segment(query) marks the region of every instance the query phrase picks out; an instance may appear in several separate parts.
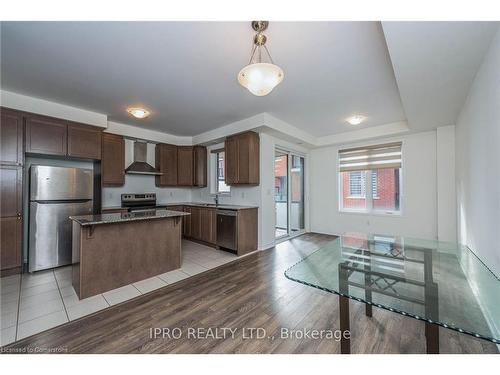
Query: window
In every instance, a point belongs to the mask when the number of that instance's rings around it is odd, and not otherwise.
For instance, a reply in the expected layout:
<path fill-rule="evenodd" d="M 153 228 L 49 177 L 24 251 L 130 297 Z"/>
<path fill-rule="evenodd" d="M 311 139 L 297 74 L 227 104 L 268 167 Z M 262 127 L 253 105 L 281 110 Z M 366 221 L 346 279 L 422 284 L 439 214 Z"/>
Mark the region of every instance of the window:
<path fill-rule="evenodd" d="M 356 171 L 354 172 L 349 172 L 349 196 L 352 198 L 365 198 L 366 196 L 365 192 L 366 184 L 365 180 L 366 176 L 366 171 Z M 377 191 L 377 171 L 372 171 L 371 177 L 372 181 L 371 183 L 372 193 L 373 198 L 378 198 Z"/>
<path fill-rule="evenodd" d="M 353 172 L 349 172 L 349 196 L 352 198 L 365 198 L 365 172 L 357 171 Z"/>
<path fill-rule="evenodd" d="M 343 150 L 339 151 L 339 186 L 339 206 L 341 210 L 355 212 L 368 212 L 393 214 L 400 212 L 401 185 L 400 181 L 401 171 L 401 143 L 393 143 L 384 145 L 372 146 L 361 148 Z"/>
<path fill-rule="evenodd" d="M 215 188 L 216 186 L 215 192 L 218 193 L 229 193 L 230 191 L 230 186 L 226 185 L 225 181 L 224 170 L 225 156 L 225 152 L 223 151 L 219 151 L 215 153 L 216 166 L 215 171 L 216 175 L 215 182 L 216 180 Z"/>

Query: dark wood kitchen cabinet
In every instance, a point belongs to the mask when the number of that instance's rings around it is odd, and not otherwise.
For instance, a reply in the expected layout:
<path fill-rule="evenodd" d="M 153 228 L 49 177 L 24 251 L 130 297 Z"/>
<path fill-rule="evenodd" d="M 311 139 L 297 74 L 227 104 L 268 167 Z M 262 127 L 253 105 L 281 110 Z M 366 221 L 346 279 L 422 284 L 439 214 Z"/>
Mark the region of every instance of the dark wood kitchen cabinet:
<path fill-rule="evenodd" d="M 259 185 L 260 181 L 260 139 L 258 134 L 250 131 L 225 138 L 225 180 L 227 185 Z"/>
<path fill-rule="evenodd" d="M 178 186 L 193 186 L 193 173 L 194 161 L 193 146 L 177 146 L 178 157 L 178 165 L 177 182 Z"/>
<path fill-rule="evenodd" d="M 124 140 L 122 136 L 106 133 L 102 133 L 102 147 L 101 170 L 102 185 L 110 187 L 123 186 L 125 181 L 125 147 Z"/>
<path fill-rule="evenodd" d="M 174 186 L 178 186 L 178 153 L 177 146 L 168 144 L 157 144 L 155 150 L 155 158 L 156 168 L 163 174 L 155 177 L 155 182 L 158 187 Z"/>
<path fill-rule="evenodd" d="M 28 115 L 26 118 L 26 153 L 67 156 L 67 122 L 63 120 L 43 116 L 33 115 Z"/>
<path fill-rule="evenodd" d="M 182 230 L 183 236 L 187 237 L 191 237 L 191 215 L 187 215 L 189 216 L 183 216 L 183 225 Z M 191 207 L 187 206 L 184 206 L 183 211 L 187 213 L 191 214 Z"/>
<path fill-rule="evenodd" d="M 194 158 L 193 165 L 194 163 L 193 170 L 193 185 L 199 187 L 207 187 L 207 151 L 206 147 L 202 146 L 194 146 L 193 149 Z"/>
<path fill-rule="evenodd" d="M 2 276 L 20 272 L 22 263 L 22 202 L 22 180 L 23 168 L 14 166 L 1 166 L 0 170 L 0 256 L 1 274 Z"/>
<path fill-rule="evenodd" d="M 200 237 L 199 239 L 205 242 L 216 245 L 216 209 L 210 208 L 201 208 L 200 214 L 201 222 Z"/>
<path fill-rule="evenodd" d="M 68 123 L 67 134 L 67 155 L 71 157 L 92 159 L 97 160 L 101 160 L 102 138 L 102 129 L 96 127 L 74 123 Z"/>
<path fill-rule="evenodd" d="M 190 230 L 190 236 L 195 239 L 201 239 L 201 214 L 202 208 L 196 207 L 191 207 L 191 211 Z"/>
<path fill-rule="evenodd" d="M 19 166 L 23 164 L 23 116 L 21 112 L 16 111 L 4 108 L 0 108 L 1 113 L 0 128 L 0 163 L 3 165 L 14 165 Z"/>

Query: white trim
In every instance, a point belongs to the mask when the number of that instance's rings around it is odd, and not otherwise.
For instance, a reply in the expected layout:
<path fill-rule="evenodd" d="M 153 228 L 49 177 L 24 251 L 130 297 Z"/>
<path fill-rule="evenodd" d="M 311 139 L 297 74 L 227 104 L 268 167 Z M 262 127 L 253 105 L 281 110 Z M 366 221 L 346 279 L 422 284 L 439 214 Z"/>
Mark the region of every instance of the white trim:
<path fill-rule="evenodd" d="M 108 124 L 106 114 L 91 111 L 38 98 L 28 96 L 4 90 L 0 90 L 1 104 L 2 106 L 14 109 L 63 119 L 87 124 L 96 126 L 106 128 Z"/>

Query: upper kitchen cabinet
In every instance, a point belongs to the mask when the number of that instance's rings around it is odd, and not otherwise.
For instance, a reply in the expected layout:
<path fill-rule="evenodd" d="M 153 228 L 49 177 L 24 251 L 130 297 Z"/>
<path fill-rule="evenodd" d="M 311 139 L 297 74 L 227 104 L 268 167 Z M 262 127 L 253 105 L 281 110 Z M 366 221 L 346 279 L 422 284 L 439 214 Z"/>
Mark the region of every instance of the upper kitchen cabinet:
<path fill-rule="evenodd" d="M 101 158 L 102 129 L 95 127 L 73 123 L 68 123 L 67 142 L 67 153 L 70 157 L 100 160 Z"/>
<path fill-rule="evenodd" d="M 177 146 L 178 156 L 178 168 L 177 172 L 178 180 L 177 179 L 178 186 L 193 186 L 194 179 L 193 174 L 194 161 L 193 148 L 192 146 Z"/>
<path fill-rule="evenodd" d="M 156 177 L 156 186 L 162 187 L 169 186 L 190 186 L 203 187 L 207 186 L 207 149 L 203 146 L 178 146 L 166 144 L 156 144 L 156 168 L 163 174 Z"/>
<path fill-rule="evenodd" d="M 67 156 L 67 122 L 63 120 L 42 116 L 32 115 L 26 117 L 26 153 Z"/>
<path fill-rule="evenodd" d="M 97 127 L 86 125 L 49 117 L 30 114 L 26 116 L 26 152 L 34 154 L 65 156 L 76 158 L 92 159 L 97 160 L 101 159 L 101 137 L 102 129 Z"/>
<path fill-rule="evenodd" d="M 102 133 L 102 157 L 101 162 L 102 184 L 104 186 L 114 187 L 119 186 L 123 186 L 125 181 L 125 145 L 123 137 L 117 135 L 106 133 Z"/>
<path fill-rule="evenodd" d="M 21 112 L 16 111 L 3 108 L 0 108 L 1 113 L 0 130 L 0 164 L 5 165 L 14 165 L 19 166 L 23 164 L 23 116 Z"/>
<path fill-rule="evenodd" d="M 160 187 L 171 186 L 177 186 L 178 182 L 178 155 L 177 146 L 173 145 L 165 144 L 157 144 L 155 151 L 155 158 L 156 168 L 163 174 L 155 177 L 156 186 Z"/>
<path fill-rule="evenodd" d="M 229 137 L 225 139 L 225 182 L 229 185 L 259 185 L 260 181 L 260 142 L 259 135 L 254 132 L 247 132 Z"/>
<path fill-rule="evenodd" d="M 207 187 L 207 151 L 206 147 L 202 146 L 194 146 L 193 149 L 194 158 L 193 163 L 194 167 L 193 174 L 193 185 L 199 187 Z"/>

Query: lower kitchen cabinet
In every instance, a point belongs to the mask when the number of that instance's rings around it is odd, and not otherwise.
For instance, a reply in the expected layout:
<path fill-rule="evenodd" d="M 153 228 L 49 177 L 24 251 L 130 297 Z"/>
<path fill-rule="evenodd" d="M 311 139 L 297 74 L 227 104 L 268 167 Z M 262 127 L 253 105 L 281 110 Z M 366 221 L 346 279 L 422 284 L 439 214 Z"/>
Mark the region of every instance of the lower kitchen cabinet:
<path fill-rule="evenodd" d="M 208 208 L 201 208 L 201 224 L 200 239 L 205 242 L 212 244 L 216 244 L 216 209 Z"/>
<path fill-rule="evenodd" d="M 2 217 L 0 220 L 0 252 L 1 276 L 7 276 L 11 274 L 18 273 L 21 271 L 22 260 L 21 256 L 22 242 L 22 217 Z"/>
<path fill-rule="evenodd" d="M 201 235 L 201 214 L 203 209 L 198 207 L 191 207 L 191 222 L 190 224 L 191 228 L 190 233 L 192 238 L 199 240 L 202 240 Z"/>
<path fill-rule="evenodd" d="M 0 167 L 0 235 L 0 264 L 2 276 L 20 272 L 22 263 L 21 255 L 22 251 L 22 199 L 22 180 L 23 170 L 21 167 L 7 166 Z"/>
<path fill-rule="evenodd" d="M 192 215 L 183 217 L 183 237 L 215 246 L 217 245 L 217 209 L 213 207 L 209 207 L 191 206 L 185 205 L 183 211 Z M 236 251 L 239 256 L 257 250 L 258 242 L 258 208 L 251 208 L 249 209 L 241 209 L 236 211 L 236 222 L 234 235 L 236 239 Z M 180 210 L 179 206 L 172 206 L 167 209 L 174 210 Z"/>
<path fill-rule="evenodd" d="M 182 230 L 183 236 L 188 238 L 191 237 L 191 215 L 189 215 L 183 217 L 183 225 Z M 191 214 L 191 207 L 187 206 L 185 206 L 183 210 L 185 212 Z"/>

